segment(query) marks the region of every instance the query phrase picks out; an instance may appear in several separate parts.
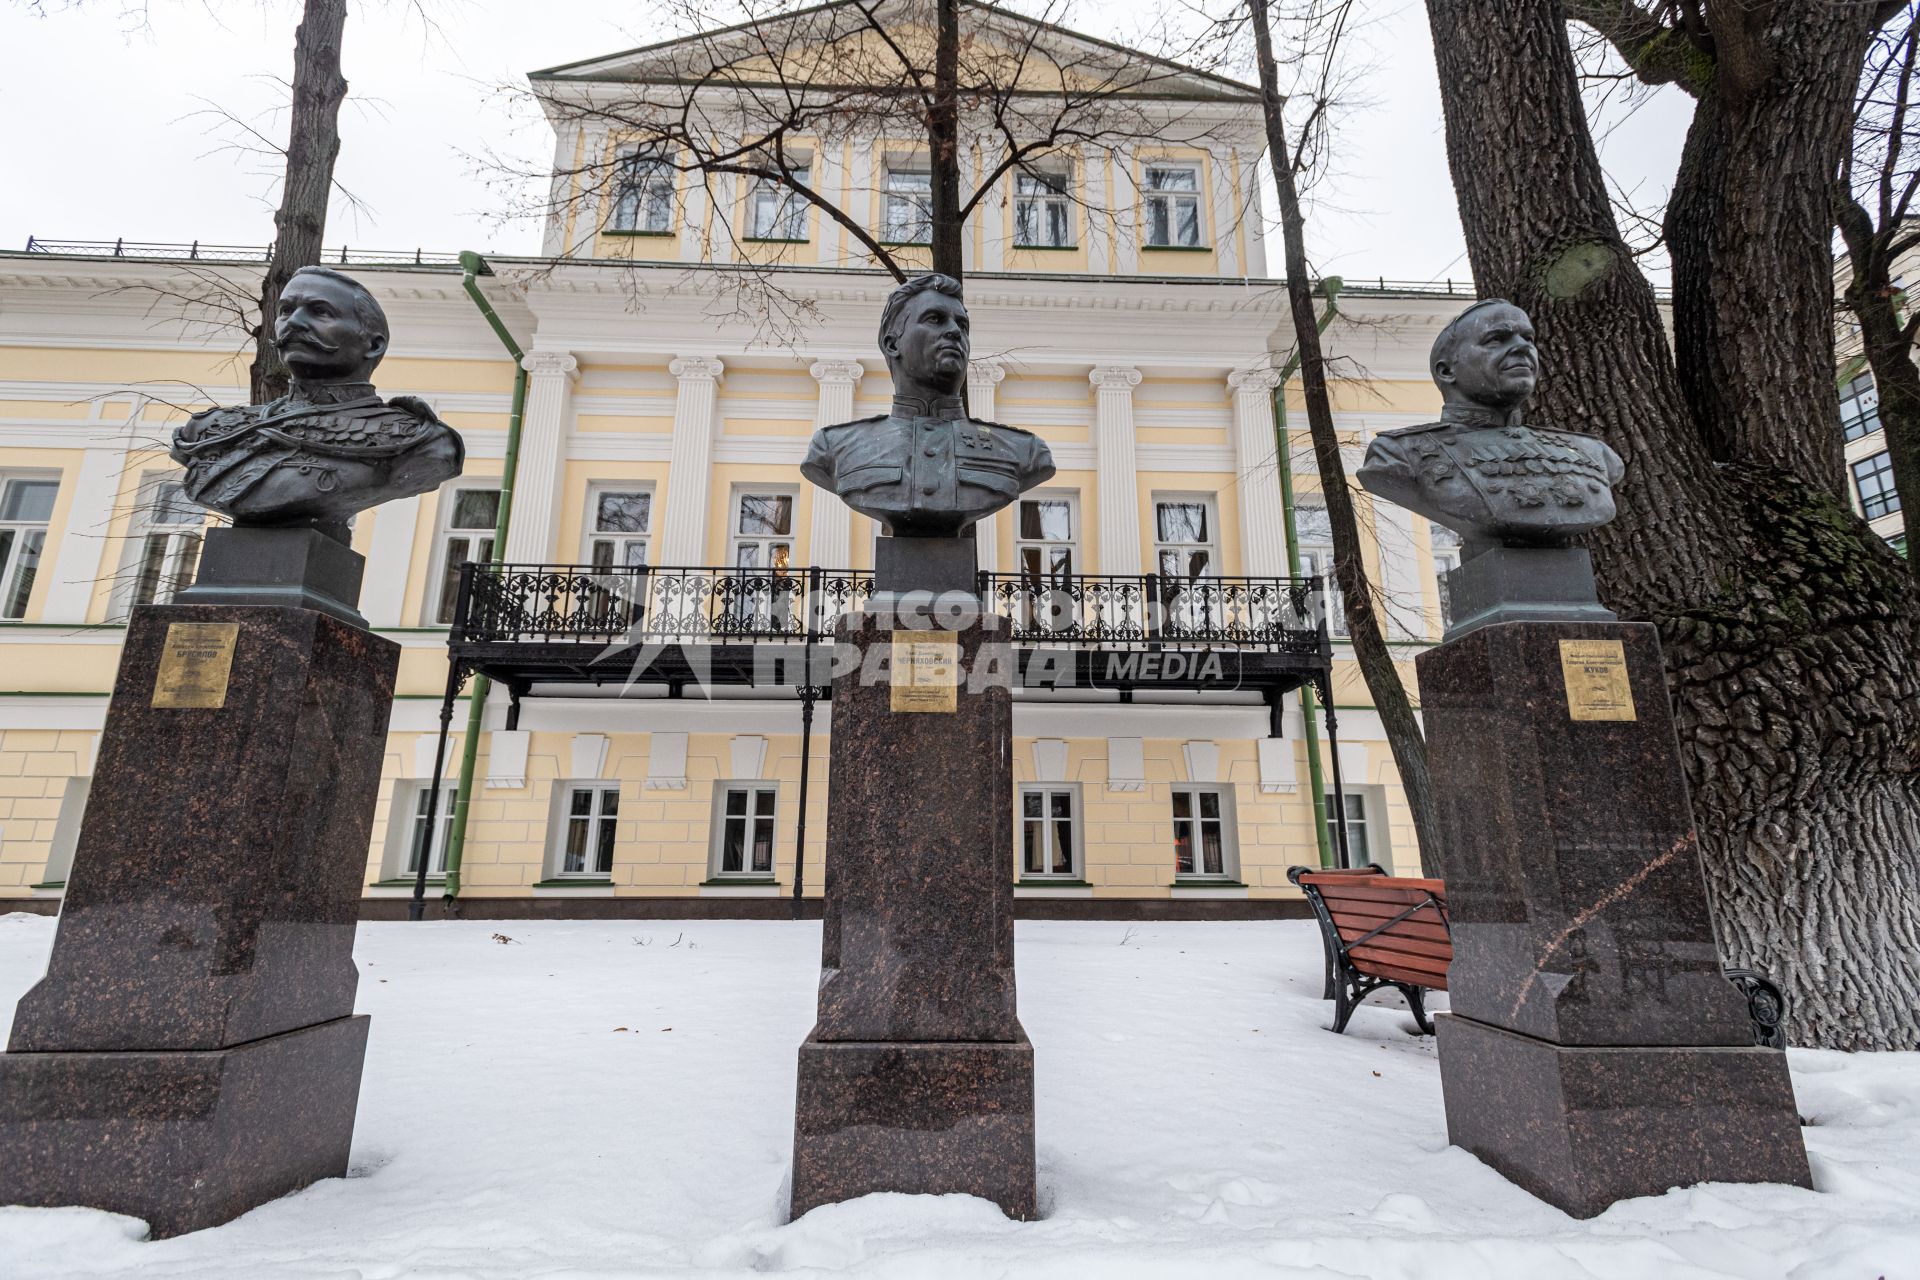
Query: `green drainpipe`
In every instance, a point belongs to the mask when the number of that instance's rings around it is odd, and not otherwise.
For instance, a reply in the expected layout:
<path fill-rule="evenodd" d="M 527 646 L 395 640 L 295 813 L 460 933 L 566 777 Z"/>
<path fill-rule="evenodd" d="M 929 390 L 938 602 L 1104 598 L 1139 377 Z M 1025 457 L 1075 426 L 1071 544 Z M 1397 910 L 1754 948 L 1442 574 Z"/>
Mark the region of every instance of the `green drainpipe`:
<path fill-rule="evenodd" d="M 504 550 L 510 523 L 528 381 L 523 352 L 480 289 L 476 277 L 486 267 L 480 255 L 467 250 L 458 256 L 464 271 L 462 285 L 515 363 L 515 374 L 493 544 L 492 565 L 497 568 L 504 563 Z M 490 679 L 477 673 L 472 685 L 453 815 L 448 839 L 443 897 L 448 903 L 459 896 L 459 875 L 468 821 L 484 708 L 490 689 Z"/>
<path fill-rule="evenodd" d="M 1281 379 L 1272 396 L 1278 470 L 1282 491 L 1283 513 L 1290 576 L 1299 577 L 1303 574 L 1298 550 L 1290 434 L 1285 403 L 1285 386 L 1298 370 L 1301 355 L 1298 348 L 1281 371 Z M 1317 719 L 1317 700 L 1310 684 L 1300 689 L 1316 840 L 1322 867 L 1332 867 L 1336 861 L 1330 839 L 1327 819 L 1324 776 Z M 1337 297 L 1343 284 L 1339 277 L 1327 277 L 1320 287 L 1328 303 L 1316 327 L 1324 333 L 1337 313 Z"/>

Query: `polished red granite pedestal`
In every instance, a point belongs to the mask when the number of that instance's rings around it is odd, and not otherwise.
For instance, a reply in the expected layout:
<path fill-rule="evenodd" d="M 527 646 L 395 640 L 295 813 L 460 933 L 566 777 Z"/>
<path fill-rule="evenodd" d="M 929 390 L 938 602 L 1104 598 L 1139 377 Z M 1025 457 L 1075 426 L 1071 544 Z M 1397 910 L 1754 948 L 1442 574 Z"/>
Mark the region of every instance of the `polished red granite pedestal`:
<path fill-rule="evenodd" d="M 800 1050 L 791 1209 L 795 1218 L 816 1206 L 879 1191 L 974 1194 L 992 1201 L 1017 1220 L 1035 1216 L 1033 1053 L 1015 1009 L 1011 832 L 1011 655 L 1003 620 L 987 616 L 957 631 L 913 631 L 879 610 L 843 619 L 835 656 L 859 655 L 835 680 L 821 982 L 817 1025 Z M 917 640 L 954 644 L 956 682 L 943 709 L 937 681 L 899 695 L 894 685 L 912 679 L 904 646 Z M 928 710 L 894 709 L 903 702 L 927 704 Z"/>
<path fill-rule="evenodd" d="M 1616 1200 L 1703 1181 L 1811 1183 L 1784 1053 L 1756 1047 L 1742 997 L 1722 974 L 1654 627 L 1645 624 L 1520 622 L 1483 626 L 1419 656 L 1417 664 L 1436 797 L 1453 942 L 1448 1014 L 1438 1019 L 1440 1060 L 1450 1138 L 1535 1194 L 1578 1217 L 1594 1216 Z"/>
<path fill-rule="evenodd" d="M 19 1001 L 7 1052 L 0 1055 L 0 1203 L 93 1205 L 147 1219 L 156 1238 L 217 1224 L 319 1178 L 345 1174 L 368 1023 L 352 1015 L 357 976 L 351 952 L 397 668 L 398 646 L 312 609 L 247 606 L 168 606 L 134 611 L 46 977 Z"/>

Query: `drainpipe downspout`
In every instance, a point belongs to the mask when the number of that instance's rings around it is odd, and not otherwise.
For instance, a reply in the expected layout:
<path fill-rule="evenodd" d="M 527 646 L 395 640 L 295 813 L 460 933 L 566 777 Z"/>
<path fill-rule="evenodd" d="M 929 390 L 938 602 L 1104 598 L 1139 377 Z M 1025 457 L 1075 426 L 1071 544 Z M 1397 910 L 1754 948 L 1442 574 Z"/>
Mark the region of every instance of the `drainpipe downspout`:
<path fill-rule="evenodd" d="M 464 251 L 458 256 L 463 269 L 462 286 L 515 363 L 515 373 L 490 566 L 498 569 L 504 562 L 504 552 L 509 529 L 528 383 L 523 352 L 477 284 L 477 276 L 488 269 L 479 253 Z M 476 673 L 472 686 L 453 815 L 447 845 L 443 899 L 450 908 L 460 890 L 460 869 L 468 823 L 484 709 L 491 683 L 487 676 Z"/>
<path fill-rule="evenodd" d="M 1294 579 L 1303 575 L 1298 546 L 1290 437 L 1285 400 L 1286 386 L 1300 366 L 1298 347 L 1281 371 L 1281 379 L 1272 396 L 1278 474 L 1280 479 L 1289 573 Z M 1317 846 L 1321 867 L 1333 867 L 1337 862 L 1329 838 L 1324 772 L 1317 719 L 1317 701 L 1311 683 L 1299 689 Z M 1337 314 L 1337 298 L 1343 283 L 1337 276 L 1323 279 L 1320 289 L 1328 303 L 1316 326 L 1323 334 Z"/>

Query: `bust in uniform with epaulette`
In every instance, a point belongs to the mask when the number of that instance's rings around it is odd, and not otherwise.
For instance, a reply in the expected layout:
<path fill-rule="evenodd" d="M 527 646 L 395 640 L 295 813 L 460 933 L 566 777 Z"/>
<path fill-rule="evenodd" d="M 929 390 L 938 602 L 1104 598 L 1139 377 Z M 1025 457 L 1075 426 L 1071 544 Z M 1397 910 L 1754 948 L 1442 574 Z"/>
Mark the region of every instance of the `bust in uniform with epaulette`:
<path fill-rule="evenodd" d="M 1444 328 L 1431 349 L 1430 371 L 1444 398 L 1440 421 L 1380 433 L 1370 444 L 1357 477 L 1367 490 L 1462 534 L 1464 565 L 1450 572 L 1456 617 L 1450 636 L 1494 620 L 1612 619 L 1594 597 L 1587 553 L 1569 547 L 1570 539 L 1608 524 L 1616 515 L 1613 488 L 1624 475 L 1624 462 L 1608 444 L 1595 435 L 1529 424 L 1522 415 L 1538 381 L 1540 367 L 1533 326 L 1525 311 L 1502 299 L 1485 299 L 1470 306 Z"/>
<path fill-rule="evenodd" d="M 294 273 L 281 293 L 274 325 L 275 343 L 293 376 L 289 393 L 266 404 L 217 408 L 196 414 L 175 431 L 170 455 L 185 468 L 184 491 L 193 502 L 230 516 L 237 527 L 313 528 L 345 544 L 352 515 L 380 503 L 431 491 L 463 470 L 462 439 L 418 399 L 402 396 L 383 401 L 369 380 L 390 343 L 384 310 L 365 287 L 341 273 L 311 265 Z"/>
<path fill-rule="evenodd" d="M 891 413 L 824 427 L 815 432 L 801 472 L 814 483 L 835 492 L 851 508 L 881 523 L 887 533 L 901 539 L 966 537 L 974 525 L 1056 474 L 1047 443 L 1029 431 L 968 418 L 960 396 L 970 357 L 969 320 L 960 282 L 943 274 L 925 274 L 908 281 L 891 294 L 882 313 L 879 340 L 895 386 Z"/>

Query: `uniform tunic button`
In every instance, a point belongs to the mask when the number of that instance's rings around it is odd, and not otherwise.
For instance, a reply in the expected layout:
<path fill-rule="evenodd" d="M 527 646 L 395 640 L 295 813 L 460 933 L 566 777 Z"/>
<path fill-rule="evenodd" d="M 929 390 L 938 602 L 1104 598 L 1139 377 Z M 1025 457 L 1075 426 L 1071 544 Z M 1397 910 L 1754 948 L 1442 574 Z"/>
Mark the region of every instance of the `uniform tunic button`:
<path fill-rule="evenodd" d="M 935 486 L 930 485 L 926 485 L 922 487 L 921 491 L 924 496 L 930 496 L 934 494 L 935 490 Z"/>
<path fill-rule="evenodd" d="M 933 448 L 928 448 L 924 450 L 924 456 L 928 458 L 933 458 L 937 457 L 937 450 Z"/>

